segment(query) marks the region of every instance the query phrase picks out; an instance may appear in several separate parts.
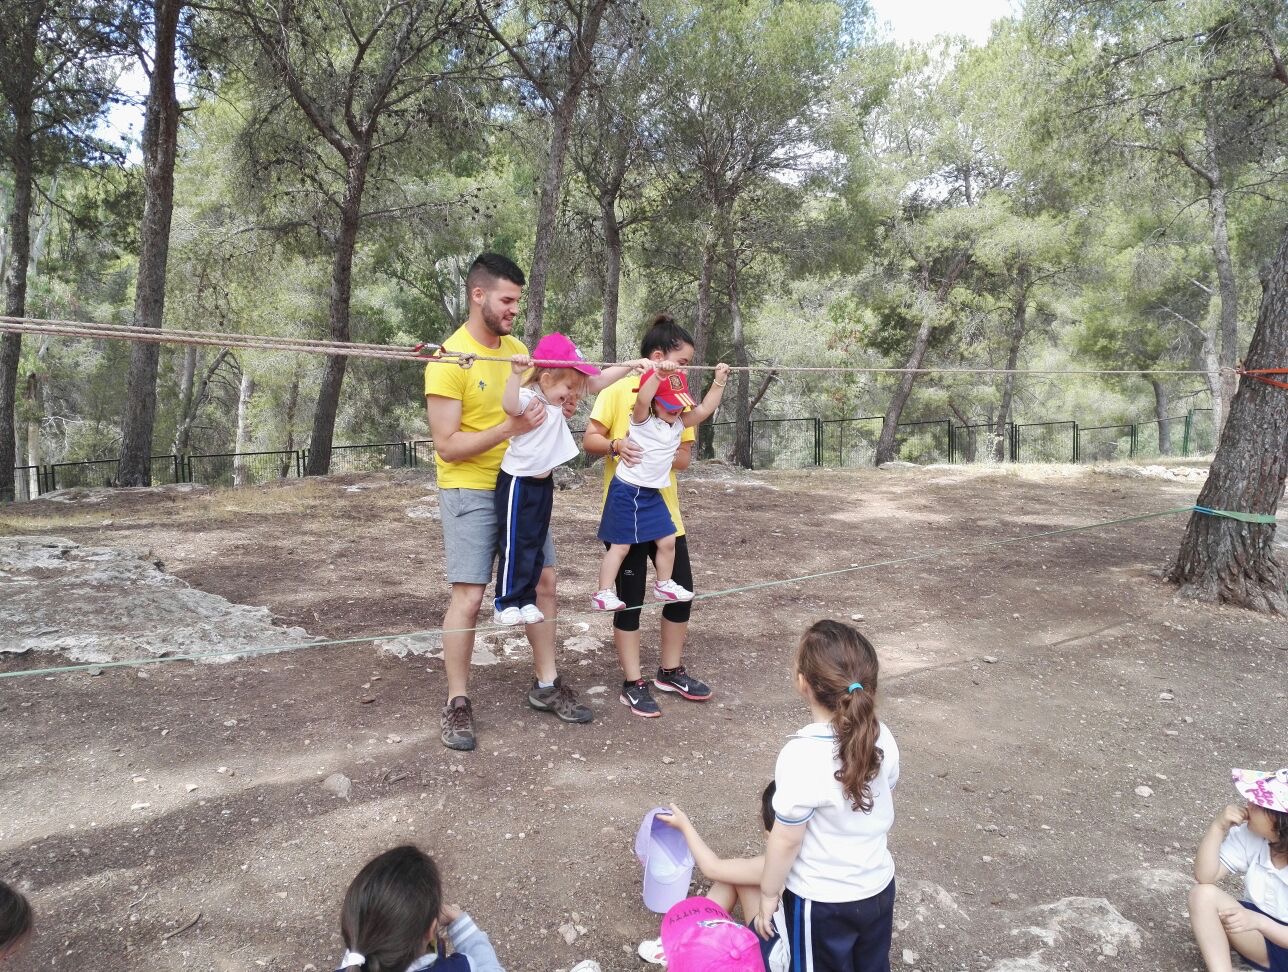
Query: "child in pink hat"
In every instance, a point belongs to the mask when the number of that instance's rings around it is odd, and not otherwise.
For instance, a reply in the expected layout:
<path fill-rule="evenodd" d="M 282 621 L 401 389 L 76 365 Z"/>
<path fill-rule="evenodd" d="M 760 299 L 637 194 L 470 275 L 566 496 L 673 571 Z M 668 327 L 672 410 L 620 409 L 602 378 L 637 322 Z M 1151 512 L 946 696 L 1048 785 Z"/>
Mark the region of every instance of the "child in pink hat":
<path fill-rule="evenodd" d="M 763 972 L 764 968 L 759 941 L 751 929 L 733 920 L 724 908 L 709 898 L 695 897 L 679 902 L 666 913 L 661 926 L 661 939 L 669 972 Z"/>
<path fill-rule="evenodd" d="M 588 393 L 596 393 L 631 372 L 648 367 L 646 359 L 601 370 L 588 363 L 570 338 L 558 332 L 541 337 L 531 355 L 513 355 L 511 374 L 503 392 L 502 407 L 509 416 L 521 415 L 534 399 L 545 405 L 546 419 L 533 430 L 510 438 L 498 476 L 494 497 L 498 526 L 499 553 L 494 606 L 494 623 L 504 625 L 539 624 L 546 619 L 536 605 L 536 587 L 544 565 L 543 551 L 551 519 L 554 489 L 552 469 L 578 456 L 579 450 L 568 427 L 564 409 Z"/>
<path fill-rule="evenodd" d="M 1227 806 L 1212 821 L 1198 849 L 1195 862 L 1196 883 L 1189 896 L 1190 918 L 1195 937 L 1208 972 L 1232 972 L 1231 948 L 1256 968 L 1273 972 L 1288 972 L 1288 766 L 1273 772 L 1233 769 L 1233 784 L 1247 802 L 1245 807 Z M 1216 885 L 1227 874 L 1243 874 L 1246 900 L 1237 900 Z"/>

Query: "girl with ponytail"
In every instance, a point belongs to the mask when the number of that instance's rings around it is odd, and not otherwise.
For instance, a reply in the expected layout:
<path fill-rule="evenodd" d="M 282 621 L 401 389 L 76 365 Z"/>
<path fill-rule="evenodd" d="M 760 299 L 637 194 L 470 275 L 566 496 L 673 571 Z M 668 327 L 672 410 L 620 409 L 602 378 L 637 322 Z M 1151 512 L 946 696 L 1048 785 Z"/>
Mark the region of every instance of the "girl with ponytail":
<path fill-rule="evenodd" d="M 796 656 L 795 687 L 810 709 L 814 720 L 791 737 L 779 755 L 775 771 L 774 826 L 768 837 L 756 929 L 767 940 L 774 932 L 774 916 L 781 901 L 786 927 L 776 929 L 789 940 L 792 959 L 817 972 L 889 972 L 895 886 L 893 862 L 885 840 L 894 820 L 892 793 L 899 775 L 899 753 L 894 737 L 876 715 L 878 660 L 873 646 L 854 627 L 833 621 L 818 621 L 803 636 Z"/>
<path fill-rule="evenodd" d="M 367 863 L 349 886 L 342 908 L 341 927 L 345 950 L 336 972 L 421 972 L 430 968 L 438 972 L 504 972 L 486 934 L 459 907 L 443 903 L 440 873 L 433 859 L 415 846 L 405 845 L 386 851 Z M 452 954 L 448 954 L 444 935 L 452 945 Z"/>

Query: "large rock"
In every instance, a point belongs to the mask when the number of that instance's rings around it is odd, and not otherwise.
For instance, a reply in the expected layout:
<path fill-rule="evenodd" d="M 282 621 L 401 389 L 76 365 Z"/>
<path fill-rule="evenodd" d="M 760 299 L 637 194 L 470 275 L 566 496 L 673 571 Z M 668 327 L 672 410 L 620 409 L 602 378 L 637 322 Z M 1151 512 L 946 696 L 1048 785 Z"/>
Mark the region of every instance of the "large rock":
<path fill-rule="evenodd" d="M 247 649 L 295 644 L 312 640 L 303 629 L 277 626 L 267 608 L 241 605 L 194 588 L 131 551 L 107 547 L 86 547 L 65 538 L 19 536 L 0 538 L 0 653 L 58 652 L 75 662 L 102 662 L 158 656 L 229 652 L 207 660 L 228 662 Z"/>

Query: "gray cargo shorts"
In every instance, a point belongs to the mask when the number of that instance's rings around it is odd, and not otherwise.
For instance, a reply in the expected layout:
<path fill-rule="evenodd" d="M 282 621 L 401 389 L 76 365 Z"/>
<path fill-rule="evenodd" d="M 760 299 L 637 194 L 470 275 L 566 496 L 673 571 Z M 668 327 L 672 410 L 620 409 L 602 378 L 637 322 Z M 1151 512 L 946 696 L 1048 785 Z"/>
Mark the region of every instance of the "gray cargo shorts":
<path fill-rule="evenodd" d="M 439 488 L 439 503 L 444 540 L 447 582 L 486 585 L 494 580 L 493 568 L 498 546 L 498 530 L 493 491 L 461 488 Z M 553 567 L 556 561 L 552 536 L 548 531 L 543 551 L 544 566 Z"/>

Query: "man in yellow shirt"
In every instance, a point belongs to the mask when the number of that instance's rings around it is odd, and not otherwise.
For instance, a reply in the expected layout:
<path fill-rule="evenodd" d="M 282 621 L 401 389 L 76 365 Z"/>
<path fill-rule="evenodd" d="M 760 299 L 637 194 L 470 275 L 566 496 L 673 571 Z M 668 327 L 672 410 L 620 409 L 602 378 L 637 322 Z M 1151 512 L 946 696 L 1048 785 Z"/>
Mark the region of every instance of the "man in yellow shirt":
<path fill-rule="evenodd" d="M 502 361 L 475 361 L 469 369 L 447 362 L 426 365 L 425 392 L 428 420 L 434 445 L 450 600 L 443 622 L 444 663 L 448 685 L 448 702 L 441 716 L 441 738 L 446 747 L 461 750 L 475 749 L 475 735 L 468 689 L 469 668 L 484 589 L 491 579 L 497 544 L 497 525 L 493 494 L 508 438 L 535 429 L 547 418 L 543 403 L 535 399 L 521 416 L 507 416 L 502 407 L 503 390 L 511 370 L 510 357 L 528 351 L 511 333 L 525 281 L 521 269 L 503 255 L 484 253 L 473 262 L 466 280 L 469 309 L 467 321 L 442 344 L 446 350 L 507 359 Z M 554 547 L 548 536 L 544 553 L 544 566 L 536 592 L 537 606 L 546 620 L 525 627 L 533 652 L 535 678 L 527 699 L 533 708 L 552 712 L 565 722 L 591 722 L 592 713 L 558 677 L 555 659 L 555 617 L 557 608 Z"/>
<path fill-rule="evenodd" d="M 598 395 L 582 443 L 588 455 L 605 455 L 605 497 L 619 461 L 631 466 L 639 461 L 639 447 L 626 438 L 640 378 L 627 376 Z M 651 686 L 693 701 L 707 701 L 713 692 L 705 683 L 687 673 L 682 661 L 692 602 L 670 602 L 662 609 L 660 664 Z M 640 717 L 653 718 L 662 714 L 651 693 L 649 681 L 641 676 L 640 610 L 627 610 L 614 613 L 614 642 L 625 679 L 618 700 Z M 693 590 L 693 579 L 674 471 L 689 467 L 695 434 L 691 427 L 683 433 L 668 486 L 660 491 L 677 529 L 673 579 L 688 590 Z M 644 358 L 674 361 L 682 368 L 690 364 L 694 353 L 693 338 L 667 314 L 656 316 L 642 339 L 641 353 Z M 631 608 L 643 604 L 648 561 L 656 556 L 656 543 L 633 544 L 617 576 L 616 595 Z"/>

